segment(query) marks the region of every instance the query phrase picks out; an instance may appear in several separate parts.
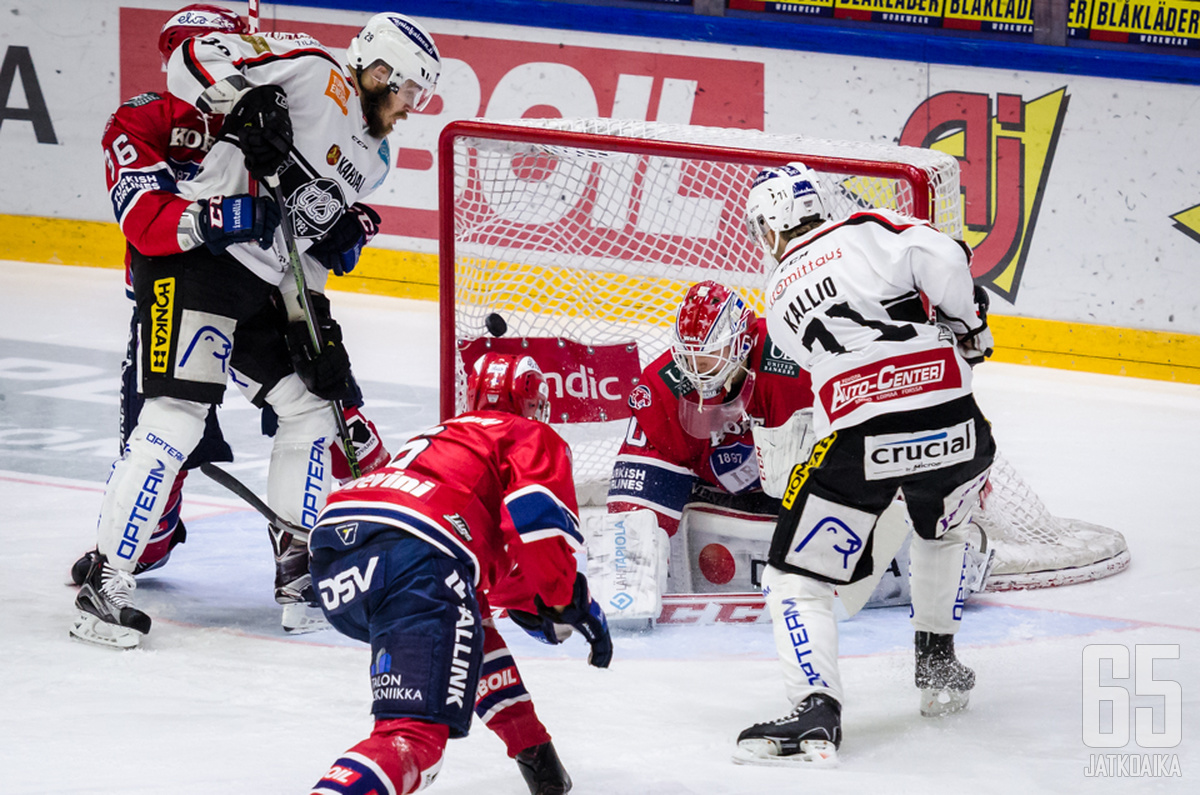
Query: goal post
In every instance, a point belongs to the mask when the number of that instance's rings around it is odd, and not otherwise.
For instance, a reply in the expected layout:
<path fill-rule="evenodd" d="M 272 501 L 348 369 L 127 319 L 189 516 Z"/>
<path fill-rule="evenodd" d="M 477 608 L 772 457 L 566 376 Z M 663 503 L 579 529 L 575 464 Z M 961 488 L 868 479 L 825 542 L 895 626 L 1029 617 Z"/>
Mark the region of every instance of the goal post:
<path fill-rule="evenodd" d="M 885 207 L 925 220 L 959 240 L 963 230 L 958 161 L 947 153 L 886 143 L 833 141 L 758 131 L 612 119 L 527 119 L 501 122 L 476 119 L 449 123 L 439 139 L 440 305 L 440 411 L 443 419 L 465 410 L 466 370 L 485 350 L 529 353 L 541 364 L 551 385 L 552 423 L 572 447 L 580 504 L 603 505 L 612 465 L 629 423 L 628 397 L 645 367 L 670 348 L 669 333 L 679 302 L 692 282 L 711 278 L 737 288 L 760 315 L 765 309 L 762 289 L 773 264 L 752 241 L 744 225 L 744 204 L 753 178 L 762 168 L 800 160 L 820 174 L 834 219 L 864 208 Z M 993 479 L 994 503 L 1005 513 L 980 522 L 997 550 L 996 582 L 1011 588 L 1065 582 L 1062 571 L 1100 565 L 1103 577 L 1129 558 L 1120 534 L 1100 527 L 1102 539 L 1059 523 L 1006 464 Z M 1030 575 L 1044 562 L 1058 573 L 1058 581 L 1042 583 Z"/>

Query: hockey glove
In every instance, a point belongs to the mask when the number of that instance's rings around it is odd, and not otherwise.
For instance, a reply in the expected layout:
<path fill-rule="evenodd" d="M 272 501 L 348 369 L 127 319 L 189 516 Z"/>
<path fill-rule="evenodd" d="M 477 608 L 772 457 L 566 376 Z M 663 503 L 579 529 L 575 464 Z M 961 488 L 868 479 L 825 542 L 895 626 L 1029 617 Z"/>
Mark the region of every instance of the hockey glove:
<path fill-rule="evenodd" d="M 357 203 L 348 208 L 329 231 L 308 249 L 308 253 L 337 276 L 342 276 L 352 271 L 358 261 L 363 247 L 371 241 L 379 231 L 380 216 L 369 206 Z"/>
<path fill-rule="evenodd" d="M 982 325 L 974 329 L 967 329 L 964 322 L 943 314 L 940 309 L 936 310 L 936 321 L 938 326 L 953 335 L 959 353 L 971 368 L 993 355 L 994 339 L 987 321 L 987 317 L 990 300 L 987 292 L 981 285 L 974 285 L 973 296 L 976 308 L 976 314 Z"/>
<path fill-rule="evenodd" d="M 222 254 L 230 244 L 254 242 L 264 250 L 271 248 L 274 235 L 281 219 L 280 209 L 274 201 L 267 197 L 254 197 L 246 194 L 227 197 L 217 196 L 198 200 L 198 233 L 213 254 Z"/>
<path fill-rule="evenodd" d="M 346 407 L 343 412 L 350 439 L 354 447 L 362 476 L 386 465 L 391 456 L 384 446 L 374 423 L 369 420 L 355 407 Z M 331 474 L 341 485 L 352 479 L 349 463 L 340 445 L 334 445 L 331 449 Z"/>
<path fill-rule="evenodd" d="M 988 325 L 987 318 L 990 301 L 988 293 L 981 285 L 975 285 L 973 294 L 978 318 L 982 321 L 982 326 L 963 335 L 958 337 L 958 350 L 969 366 L 973 367 L 992 355 L 994 347 L 994 341 L 992 333 Z"/>
<path fill-rule="evenodd" d="M 541 642 L 550 645 L 558 645 L 572 635 L 572 627 L 556 623 L 535 613 L 509 608 L 507 612 L 508 616 L 529 635 Z"/>
<path fill-rule="evenodd" d="M 560 612 L 544 604 L 540 596 L 534 596 L 539 616 L 556 624 L 566 624 L 582 634 L 590 645 L 589 664 L 601 668 L 607 668 L 612 658 L 613 646 L 605 616 L 599 604 L 590 596 L 586 576 L 579 571 L 575 579 L 572 602 Z"/>
<path fill-rule="evenodd" d="M 243 94 L 226 118 L 221 131 L 222 137 L 235 139 L 244 156 L 245 166 L 256 181 L 276 173 L 291 150 L 293 139 L 293 129 L 286 95 L 283 89 L 276 85 L 264 85 L 251 88 Z"/>
<path fill-rule="evenodd" d="M 286 338 L 294 369 L 310 392 L 325 400 L 344 400 L 349 394 L 350 363 L 348 355 L 343 345 L 340 326 L 331 318 L 321 318 L 318 323 L 323 346 L 322 351 L 314 351 L 307 325 L 304 321 L 294 321 L 287 324 Z"/>

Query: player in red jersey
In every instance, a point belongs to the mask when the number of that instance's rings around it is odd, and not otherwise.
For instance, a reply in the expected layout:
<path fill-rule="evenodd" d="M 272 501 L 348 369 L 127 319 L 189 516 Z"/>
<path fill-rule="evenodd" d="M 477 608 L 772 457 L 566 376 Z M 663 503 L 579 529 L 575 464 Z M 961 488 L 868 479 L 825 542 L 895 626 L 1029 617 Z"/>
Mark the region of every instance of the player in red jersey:
<path fill-rule="evenodd" d="M 332 492 L 310 537 L 313 577 L 329 622 L 343 634 L 371 644 L 374 730 L 370 737 L 341 755 L 313 792 L 361 795 L 373 792 L 409 793 L 425 787 L 437 775 L 447 738 L 466 736 L 479 685 L 493 669 L 499 638 L 490 622 L 488 605 L 506 608 L 524 628 L 548 642 L 559 642 L 572 627 L 588 639 L 591 665 L 607 668 L 613 649 L 604 615 L 577 569 L 575 551 L 582 547 L 569 446 L 548 424 L 550 393 L 540 369 L 530 357 L 488 353 L 476 362 L 468 382 L 468 411 L 416 436 L 398 451 L 391 465 Z M 534 795 L 566 792 L 571 785 L 545 735 L 546 758 L 519 762 Z M 534 724 L 544 734 L 531 706 L 522 719 L 506 726 L 488 723 L 514 748 L 506 732 Z"/>
<path fill-rule="evenodd" d="M 110 118 L 102 138 L 106 178 L 115 216 L 126 238 L 126 293 L 133 299 L 132 263 L 135 258 L 171 257 L 202 246 L 216 250 L 234 243 L 270 240 L 279 221 L 279 211 L 269 199 L 244 194 L 194 201 L 180 196 L 180 185 L 195 177 L 222 127 L 224 116 L 203 113 L 171 94 L 144 93 L 122 104 Z M 187 536 L 180 517 L 183 483 L 189 470 L 206 462 L 232 460 L 232 454 L 221 433 L 213 406 L 208 408 L 200 441 L 183 462 L 177 476 L 156 486 L 161 515 L 128 573 L 139 574 L 164 564 L 171 549 Z M 305 631 L 325 626 L 314 621 L 301 595 L 307 585 L 307 552 L 303 547 L 273 533 L 277 548 L 277 598 L 284 606 L 283 627 L 289 631 Z M 249 31 L 240 16 L 221 7 L 197 4 L 175 11 L 162 27 L 158 45 L 165 64 L 178 46 L 194 37 L 215 33 L 245 34 Z M 138 383 L 138 316 L 135 308 L 122 381 L 121 418 L 122 450 L 139 422 L 143 402 Z M 372 424 L 354 407 L 346 408 L 346 417 L 364 472 L 384 462 L 388 456 Z M 82 586 L 94 570 L 103 575 L 98 550 L 91 550 L 75 562 L 70 573 L 75 583 Z M 108 645 L 136 644 L 137 636 L 119 629 L 93 637 L 82 626 L 71 634 Z M 336 445 L 330 453 L 334 478 L 349 479 L 349 466 Z M 322 308 L 329 306 L 323 296 L 313 296 Z M 115 583 L 123 578 L 114 570 L 109 578 Z M 88 603 L 100 604 L 99 596 Z"/>

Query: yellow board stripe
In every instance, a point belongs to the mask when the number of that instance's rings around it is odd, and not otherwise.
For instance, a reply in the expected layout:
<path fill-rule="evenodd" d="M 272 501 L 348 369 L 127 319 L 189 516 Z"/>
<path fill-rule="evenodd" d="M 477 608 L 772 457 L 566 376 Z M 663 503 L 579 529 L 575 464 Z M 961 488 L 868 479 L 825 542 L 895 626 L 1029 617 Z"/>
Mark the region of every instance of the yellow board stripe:
<path fill-rule="evenodd" d="M 993 315 L 990 319 L 997 345 L 994 361 L 1036 365 L 1062 369 L 1200 384 L 1200 335 L 1122 328 L 1060 321 Z M 124 240 L 115 223 L 0 215 L 0 259 L 44 263 L 113 268 L 123 268 Z M 352 274 L 332 280 L 330 287 L 345 291 L 426 300 L 437 300 L 438 264 L 436 255 L 368 248 Z M 662 284 L 662 288 L 677 289 L 677 285 Z"/>
<path fill-rule="evenodd" d="M 991 316 L 989 320 L 997 346 L 992 360 L 1106 374 L 1121 375 L 1194 384 L 1200 383 L 1200 336 L 1050 320 L 1005 316 Z"/>

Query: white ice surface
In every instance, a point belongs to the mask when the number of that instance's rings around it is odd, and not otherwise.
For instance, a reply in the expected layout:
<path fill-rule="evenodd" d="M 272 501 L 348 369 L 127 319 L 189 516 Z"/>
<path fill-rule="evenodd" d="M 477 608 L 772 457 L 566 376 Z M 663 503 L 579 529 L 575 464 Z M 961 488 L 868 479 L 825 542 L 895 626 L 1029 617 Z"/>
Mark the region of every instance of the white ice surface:
<path fill-rule="evenodd" d="M 1104 581 L 1049 590 L 988 596 L 969 607 L 958 643 L 961 658 L 976 669 L 978 681 L 968 712 L 942 720 L 921 719 L 911 678 L 911 636 L 905 610 L 868 611 L 841 626 L 846 697 L 841 768 L 831 771 L 737 767 L 728 761 L 735 736 L 746 725 L 787 712 L 767 626 L 672 628 L 641 636 L 619 635 L 611 670 L 590 669 L 580 640 L 558 649 L 537 645 L 510 625 L 503 629 L 578 793 L 923 793 L 1195 792 L 1200 778 L 1200 535 L 1197 531 L 1195 451 L 1200 440 L 1200 387 L 994 364 L 977 370 L 977 394 L 1005 454 L 1054 512 L 1116 528 L 1127 536 L 1133 561 L 1128 571 Z M 92 398 L 0 372 L 0 793 L 306 793 L 335 757 L 370 731 L 367 648 L 328 632 L 293 639 L 282 635 L 271 593 L 271 563 L 262 521 L 196 474 L 189 483 L 186 513 L 190 537 L 162 571 L 143 577 L 136 597 L 156 621 L 141 650 L 119 653 L 69 640 L 74 591 L 66 585 L 69 563 L 94 542 L 94 523 L 108 462 L 102 449 L 57 453 L 70 477 L 57 477 L 32 455 L 36 432 L 76 433 L 76 410 L 105 414 L 104 427 L 114 427 L 116 369 L 103 365 L 113 386 Z M 117 272 L 0 262 L 0 360 L 55 345 L 86 362 L 110 362 L 123 348 L 129 312 Z M 1170 749 L 1090 749 L 1083 744 L 1083 648 L 1089 644 L 1178 644 L 1181 659 L 1157 662 L 1155 676 L 1180 682 L 1184 703 L 1183 742 Z M 338 294 L 332 297 L 359 374 L 370 390 L 397 384 L 430 405 L 414 408 L 402 399 L 377 401 L 379 420 L 401 429 L 415 417 L 436 417 L 436 313 L 432 304 Z M 434 793 L 521 795 L 528 791 L 498 739 L 478 725 L 467 740 L 451 741 Z M 1176 753 L 1182 778 L 1086 778 L 1089 753 Z M 230 392 L 229 414 L 246 481 L 259 484 L 265 442 L 249 430 L 253 413 Z M 1152 707 L 1162 699 L 1134 698 L 1134 706 Z"/>

